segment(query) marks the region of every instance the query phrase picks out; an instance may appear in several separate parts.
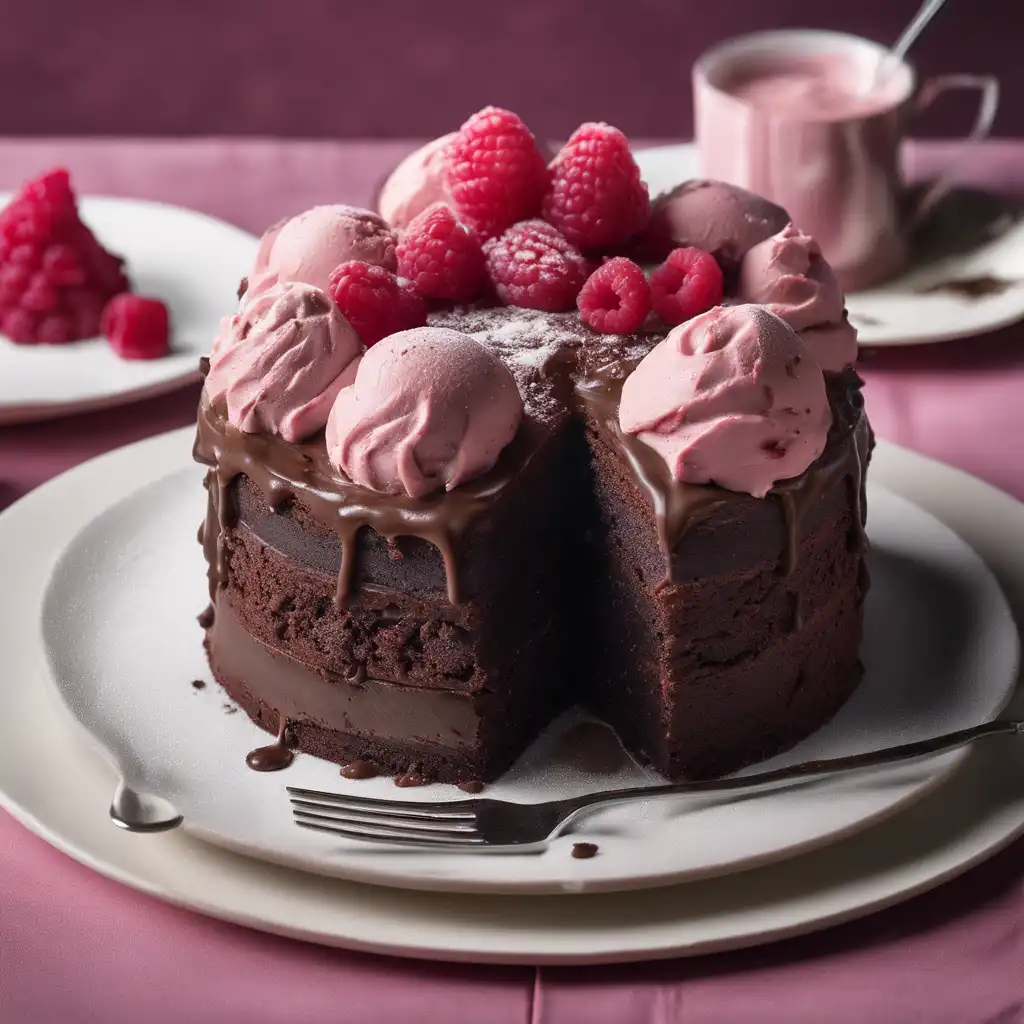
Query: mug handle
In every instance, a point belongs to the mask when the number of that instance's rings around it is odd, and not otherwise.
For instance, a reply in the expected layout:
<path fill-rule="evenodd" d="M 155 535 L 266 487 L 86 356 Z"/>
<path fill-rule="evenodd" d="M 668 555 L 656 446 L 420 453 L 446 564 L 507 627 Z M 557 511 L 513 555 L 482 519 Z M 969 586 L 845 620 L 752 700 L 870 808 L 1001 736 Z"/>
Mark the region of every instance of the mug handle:
<path fill-rule="evenodd" d="M 911 218 L 912 225 L 918 223 L 951 188 L 956 170 L 977 144 L 990 134 L 998 108 L 1000 91 L 998 79 L 993 76 L 965 74 L 946 74 L 928 79 L 923 85 L 916 100 L 914 114 L 918 115 L 928 109 L 944 93 L 955 90 L 977 90 L 981 95 L 973 126 L 956 151 L 949 165 L 936 181 L 929 187 L 916 205 Z"/>

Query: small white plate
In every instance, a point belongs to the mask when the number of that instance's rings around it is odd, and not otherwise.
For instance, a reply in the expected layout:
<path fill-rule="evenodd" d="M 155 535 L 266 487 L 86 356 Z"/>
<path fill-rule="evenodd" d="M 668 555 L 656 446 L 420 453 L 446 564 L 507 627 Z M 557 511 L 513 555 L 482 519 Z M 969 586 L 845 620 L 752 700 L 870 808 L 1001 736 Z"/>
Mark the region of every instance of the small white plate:
<path fill-rule="evenodd" d="M 696 954 L 772 941 L 858 917 L 931 888 L 989 857 L 1024 831 L 1024 747 L 1019 739 L 995 739 L 975 749 L 965 764 L 935 791 L 888 820 L 845 840 L 806 855 L 724 878 L 641 892 L 571 897 L 511 897 L 401 891 L 284 869 L 197 841 L 181 830 L 160 835 L 133 836 L 112 827 L 106 815 L 116 774 L 68 718 L 50 680 L 37 632 L 42 598 L 59 551 L 109 503 L 101 480 L 124 490 L 158 479 L 181 448 L 182 434 L 169 434 L 102 457 L 44 485 L 0 515 L 0 557 L 9 591 L 19 595 L 0 618 L 4 671 L 0 676 L 0 805 L 46 841 L 93 870 L 157 898 L 238 924 L 345 948 L 452 961 L 534 964 L 594 964 Z M 874 452 L 873 478 L 926 508 L 967 539 L 995 569 L 1019 620 L 1024 622 L 1024 506 L 975 478 L 883 442 Z"/>
<path fill-rule="evenodd" d="M 135 492 L 131 476 L 103 474 L 109 506 L 72 540 L 54 570 L 43 613 L 43 636 L 55 681 L 66 703 L 135 790 L 159 795 L 175 805 L 192 833 L 243 853 L 299 868 L 375 884 L 466 892 L 539 893 L 633 889 L 725 873 L 797 853 L 862 828 L 927 792 L 966 755 L 961 751 L 917 763 L 739 800 L 712 798 L 618 806 L 591 817 L 539 855 L 467 855 L 400 850 L 310 833 L 292 824 L 285 784 L 395 798 L 390 779 L 353 782 L 340 778 L 337 767 L 302 754 L 285 773 L 255 774 L 244 765 L 246 752 L 269 741 L 243 714 L 226 714 L 224 696 L 211 681 L 195 616 L 206 603 L 205 565 L 194 534 L 206 508 L 200 468 L 190 464 L 188 433 L 175 452 L 167 451 L 163 477 Z M 844 754 L 925 738 L 986 720 L 1006 703 L 1015 681 L 1018 651 L 1017 633 L 1001 591 L 984 564 L 956 535 L 920 509 L 883 489 L 869 486 L 872 587 L 866 609 L 865 680 L 834 721 L 766 767 Z M 489 796 L 529 802 L 642 783 L 651 777 L 626 758 L 607 729 L 581 739 L 577 715 L 556 722 L 508 774 L 487 789 Z M 463 795 L 451 787 L 437 785 L 402 793 L 409 800 L 454 799 Z M 571 843 L 582 838 L 598 842 L 601 855 L 583 865 L 569 856 Z M 193 690 L 192 679 L 207 680 L 205 691 Z"/>
<path fill-rule="evenodd" d="M 171 354 L 158 360 L 122 360 L 101 337 L 61 346 L 18 346 L 0 334 L 0 424 L 41 419 L 114 405 L 172 390 L 197 377 L 199 357 L 207 353 L 222 316 L 233 311 L 239 281 L 250 265 L 259 240 L 240 229 L 195 211 L 149 201 L 87 196 L 80 201 L 80 213 L 105 247 L 126 259 L 126 269 L 135 292 L 160 299 L 169 305 L 172 325 Z M 0 193 L 0 208 L 11 196 Z"/>
<path fill-rule="evenodd" d="M 847 294 L 847 308 L 863 346 L 897 346 L 940 342 L 994 331 L 1024 318 L 1024 217 L 1016 217 L 992 237 L 966 245 L 963 249 L 943 258 L 914 262 L 901 276 L 881 286 Z M 689 143 L 638 150 L 635 155 L 653 197 L 698 173 L 696 145 Z M 983 283 L 989 278 L 996 282 L 991 293 L 973 297 L 958 290 L 954 282 Z M 961 206 L 967 215 L 992 218 L 993 210 L 967 196 Z M 935 225 L 940 228 L 955 218 L 947 218 L 941 204 L 934 216 L 944 218 Z"/>

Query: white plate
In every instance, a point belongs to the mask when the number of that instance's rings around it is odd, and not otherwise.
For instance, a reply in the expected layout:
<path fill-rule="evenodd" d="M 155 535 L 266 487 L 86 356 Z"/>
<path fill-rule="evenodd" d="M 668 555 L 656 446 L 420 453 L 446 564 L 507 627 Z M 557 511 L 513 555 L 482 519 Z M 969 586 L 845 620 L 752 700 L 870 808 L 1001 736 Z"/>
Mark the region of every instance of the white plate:
<path fill-rule="evenodd" d="M 98 872 L 161 899 L 223 919 L 285 935 L 343 947 L 435 959 L 516 963 L 603 963 L 702 953 L 770 941 L 857 917 L 935 886 L 997 851 L 1024 830 L 1024 747 L 1019 740 L 993 740 L 973 752 L 966 763 L 934 792 L 885 822 L 817 852 L 729 877 L 642 892 L 571 897 L 512 897 L 423 893 L 360 885 L 277 867 L 194 840 L 184 832 L 135 837 L 113 828 L 105 816 L 116 776 L 102 757 L 70 726 L 55 695 L 36 636 L 43 593 L 58 553 L 109 501 L 96 482 L 98 474 L 145 476 L 146 464 L 158 463 L 181 444 L 172 434 L 103 457 L 41 487 L 0 516 L 0 556 L 9 593 L 18 593 L 0 618 L 0 647 L 4 652 L 4 672 L 0 674 L 0 804 L 48 842 Z M 1019 621 L 1024 621 L 1024 506 L 972 477 L 884 443 L 875 450 L 873 480 L 900 492 L 938 516 L 972 544 L 995 570 Z"/>
<path fill-rule="evenodd" d="M 247 769 L 244 755 L 269 739 L 242 714 L 225 714 L 223 695 L 210 679 L 195 617 L 206 602 L 205 565 L 194 533 L 206 510 L 200 470 L 190 459 L 191 432 L 183 431 L 145 463 L 145 478 L 158 480 L 128 495 L 141 479 L 129 469 L 139 458 L 129 450 L 98 474 L 110 506 L 74 538 L 55 568 L 43 611 L 43 634 L 55 681 L 72 712 L 124 772 L 131 788 L 169 799 L 194 833 L 243 853 L 339 877 L 401 887 L 510 893 L 611 890 L 644 887 L 732 871 L 798 852 L 862 828 L 922 794 L 965 756 L 965 751 L 825 784 L 803 785 L 745 800 L 703 799 L 617 806 L 590 818 L 538 856 L 408 852 L 301 831 L 292 822 L 284 784 L 395 798 L 391 779 L 353 782 L 340 778 L 336 766 L 302 754 L 286 773 L 265 775 Z M 935 735 L 986 720 L 1004 705 L 1014 686 L 1018 649 L 1016 630 L 1000 589 L 979 558 L 953 533 L 919 508 L 879 488 L 869 487 L 873 585 L 866 610 L 865 680 L 834 721 L 768 766 L 846 754 Z M 535 744 L 509 774 L 487 789 L 490 796 L 528 802 L 642 783 L 650 777 L 622 755 L 617 744 L 597 758 L 577 739 L 575 716 L 565 718 Z M 451 787 L 437 785 L 402 793 L 409 800 L 454 799 L 463 795 Z M 601 855 L 583 864 L 569 856 L 571 844 L 582 837 L 598 842 Z M 198 677 L 209 684 L 198 694 L 189 683 Z M 600 776 L 586 770 L 594 762 L 607 767 Z"/>
<path fill-rule="evenodd" d="M 883 286 L 847 294 L 847 310 L 857 329 L 861 346 L 898 346 L 946 341 L 993 331 L 1024 318 L 1024 217 L 993 239 L 974 245 L 948 257 L 910 266 L 904 274 Z M 693 143 L 638 150 L 635 155 L 653 197 L 698 173 L 697 149 Z M 1008 283 L 1002 291 L 972 299 L 947 291 L 928 292 L 929 288 L 956 281 L 989 277 Z"/>
<path fill-rule="evenodd" d="M 18 346 L 0 334 L 0 424 L 44 418 L 108 406 L 169 391 L 197 377 L 199 357 L 207 353 L 222 316 L 232 311 L 239 280 L 248 270 L 259 241 L 238 228 L 195 211 L 153 202 L 117 198 L 87 197 L 80 201 L 80 213 L 105 247 L 125 258 L 134 292 L 160 299 L 169 305 L 172 324 L 171 355 L 157 360 L 124 360 L 115 355 L 105 339 L 93 339 L 62 346 Z M 0 194 L 0 208 L 9 200 L 10 194 Z"/>

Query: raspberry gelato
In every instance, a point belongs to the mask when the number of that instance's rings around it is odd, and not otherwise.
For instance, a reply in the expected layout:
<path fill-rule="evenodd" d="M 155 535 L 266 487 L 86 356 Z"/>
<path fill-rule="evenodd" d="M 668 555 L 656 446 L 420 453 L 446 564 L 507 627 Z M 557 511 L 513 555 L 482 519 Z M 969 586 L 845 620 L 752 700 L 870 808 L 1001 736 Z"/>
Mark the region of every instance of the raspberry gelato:
<path fill-rule="evenodd" d="M 235 315 L 225 319 L 213 345 L 205 388 L 211 403 L 225 403 L 229 424 L 246 433 L 275 433 L 290 442 L 299 441 L 325 426 L 332 404 L 339 390 L 353 379 L 362 349 L 359 337 L 324 291 L 304 283 L 279 283 L 249 298 Z"/>
<path fill-rule="evenodd" d="M 646 356 L 624 383 L 619 414 L 620 428 L 659 452 L 677 481 L 714 485 L 762 498 L 777 481 L 801 475 L 823 451 L 832 419 L 822 370 L 809 349 L 785 322 L 761 306 L 740 305 L 713 309 L 677 327 Z"/>
<path fill-rule="evenodd" d="M 710 180 L 690 180 L 661 195 L 652 203 L 650 217 L 640 243 L 653 259 L 662 259 L 672 248 L 692 246 L 711 253 L 727 268 L 734 267 L 751 248 L 782 229 L 790 219 L 786 211 L 762 197 L 725 182 Z"/>
<path fill-rule="evenodd" d="M 248 292 L 255 293 L 280 282 L 303 282 L 327 292 L 331 272 L 341 263 L 357 260 L 395 270 L 397 236 L 381 217 L 370 211 L 343 205 L 327 205 L 314 207 L 269 229 L 263 236 L 253 265 L 248 276 Z"/>
<path fill-rule="evenodd" d="M 741 264 L 739 284 L 740 299 L 763 304 L 789 324 L 812 350 L 825 371 L 837 372 L 857 361 L 857 332 L 846 316 L 842 291 L 832 269 L 824 258 L 817 242 L 810 236 L 799 231 L 790 223 L 772 237 L 758 244 L 747 253 Z"/>
<path fill-rule="evenodd" d="M 428 143 L 405 158 L 388 177 L 379 194 L 377 204 L 380 215 L 395 229 L 404 230 L 413 219 L 433 204 L 439 202 L 452 206 L 451 196 L 445 183 L 445 159 L 446 149 L 457 133 L 451 133 Z"/>
<path fill-rule="evenodd" d="M 517 432 L 524 406 L 513 376 L 498 357 L 463 332 L 444 328 L 422 327 L 390 335 L 371 347 L 361 361 L 353 383 L 338 394 L 327 425 L 327 449 L 331 463 L 355 482 L 374 491 L 420 498 L 442 487 L 449 490 L 488 471 Z"/>

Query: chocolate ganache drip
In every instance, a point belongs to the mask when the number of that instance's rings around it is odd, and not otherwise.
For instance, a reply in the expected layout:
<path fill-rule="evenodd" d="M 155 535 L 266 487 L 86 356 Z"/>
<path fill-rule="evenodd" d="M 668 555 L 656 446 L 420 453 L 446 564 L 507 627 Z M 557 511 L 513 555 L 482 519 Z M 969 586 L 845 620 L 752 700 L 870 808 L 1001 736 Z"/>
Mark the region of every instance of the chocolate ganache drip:
<path fill-rule="evenodd" d="M 210 493 L 207 518 L 201 531 L 212 596 L 227 579 L 224 534 L 239 520 L 233 480 L 243 474 L 276 510 L 292 500 L 300 502 L 319 523 L 336 533 L 341 553 L 335 598 L 336 607 L 344 609 L 352 590 L 359 530 L 367 526 L 389 540 L 403 536 L 418 537 L 436 546 L 443 560 L 449 602 L 458 604 L 461 597 L 456 553 L 460 538 L 530 461 L 544 435 L 565 415 L 587 416 L 621 458 L 651 504 L 666 565 L 665 585 L 673 584 L 672 552 L 686 532 L 734 502 L 779 501 L 788 537 L 779 575 L 787 578 L 797 565 L 801 524 L 809 509 L 845 476 L 854 490 L 862 530 L 863 469 L 872 442 L 860 394 L 860 380 L 852 369 L 827 377 L 834 422 L 823 454 L 800 476 L 777 484 L 764 500 L 711 485 L 682 483 L 674 478 L 660 454 L 619 427 L 618 410 L 623 382 L 648 351 L 664 337 L 664 332 L 645 332 L 627 336 L 601 335 L 586 328 L 575 313 L 554 314 L 509 307 L 474 309 L 462 307 L 431 314 L 430 323 L 462 330 L 495 351 L 512 371 L 525 401 L 525 414 L 518 434 L 489 472 L 454 489 L 420 498 L 375 493 L 348 480 L 329 463 L 322 431 L 303 443 L 290 443 L 272 435 L 243 433 L 227 423 L 223 410 L 202 398 L 194 456 L 209 468 L 206 485 Z"/>

